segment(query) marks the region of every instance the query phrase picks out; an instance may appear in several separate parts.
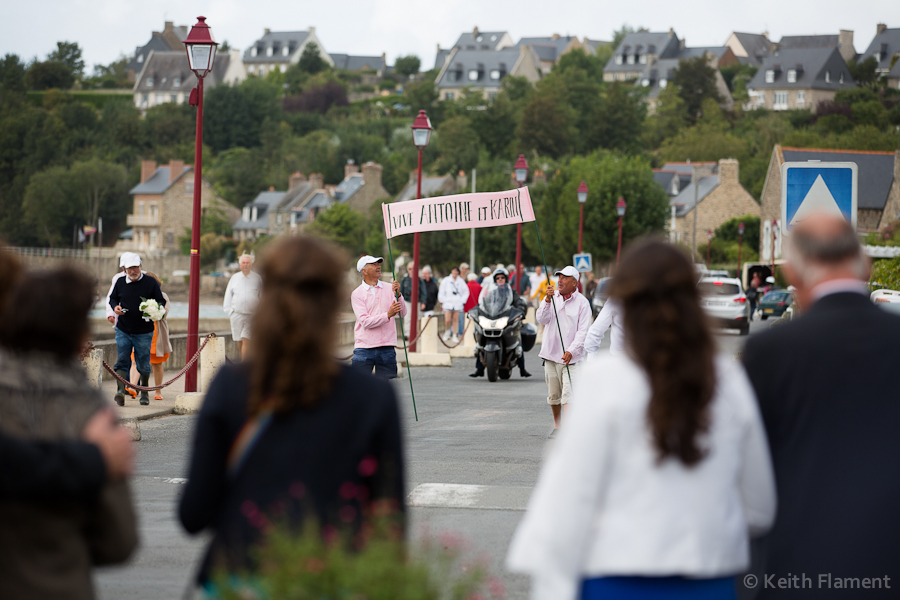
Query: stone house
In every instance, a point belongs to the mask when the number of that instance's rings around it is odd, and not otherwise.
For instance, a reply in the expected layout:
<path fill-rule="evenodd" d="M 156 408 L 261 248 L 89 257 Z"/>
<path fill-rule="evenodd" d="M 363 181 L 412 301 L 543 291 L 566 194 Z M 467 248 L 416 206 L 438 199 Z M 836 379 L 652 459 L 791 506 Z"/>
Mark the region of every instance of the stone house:
<path fill-rule="evenodd" d="M 667 32 L 652 32 L 642 31 L 627 34 L 617 48 L 603 70 L 603 81 L 631 81 L 639 78 L 647 65 L 651 65 L 658 60 L 663 59 L 676 58 L 678 53 L 684 46 L 672 28 Z"/>
<path fill-rule="evenodd" d="M 876 26 L 876 34 L 864 53 L 860 55 L 859 60 L 860 62 L 874 56 L 877 62 L 876 73 L 881 74 L 888 74 L 891 70 L 891 62 L 894 56 L 900 53 L 900 28 L 889 29 L 885 24 L 881 23 Z"/>
<path fill-rule="evenodd" d="M 768 38 L 768 32 L 764 32 L 760 34 L 756 34 L 740 32 L 733 32 L 726 41 L 725 45 L 731 49 L 738 62 L 744 64 L 748 64 L 752 66 L 759 67 L 767 56 L 774 50 L 775 46 Z"/>
<path fill-rule="evenodd" d="M 895 220 L 900 219 L 900 151 L 888 152 L 795 148 L 775 145 L 770 161 L 761 197 L 761 216 L 763 224 L 781 219 L 782 165 L 786 162 L 804 162 L 812 160 L 824 162 L 855 162 L 858 167 L 858 199 L 857 230 L 861 232 L 873 231 Z"/>
<path fill-rule="evenodd" d="M 481 32 L 476 25 L 471 32 L 463 32 L 452 47 L 442 49 L 438 43 L 434 69 L 441 69 L 444 65 L 449 54 L 454 50 L 466 50 L 473 51 L 477 50 L 486 51 L 495 51 L 514 46 L 513 40 L 507 31 L 497 31 Z"/>
<path fill-rule="evenodd" d="M 296 210 L 303 208 L 316 193 L 324 190 L 324 180 L 322 175 L 317 173 L 311 174 L 308 179 L 301 173 L 297 172 L 290 176 L 288 190 L 281 199 L 271 210 L 269 226 L 269 232 L 274 235 L 291 233 L 296 227 L 296 217 L 292 217 Z"/>
<path fill-rule="evenodd" d="M 839 34 L 819 35 L 783 36 L 776 46 L 775 50 L 816 49 L 837 49 L 845 62 L 855 59 L 857 54 L 853 45 L 854 32 L 850 30 L 840 30 Z"/>
<path fill-rule="evenodd" d="M 150 40 L 142 46 L 137 47 L 131 60 L 126 67 L 128 80 L 133 82 L 142 69 L 151 51 L 165 52 L 172 51 L 179 51 L 185 54 L 185 48 L 183 42 L 186 38 L 190 29 L 186 26 L 174 26 L 174 22 L 166 21 L 162 32 L 152 32 Z"/>
<path fill-rule="evenodd" d="M 670 199 L 681 193 L 692 181 L 694 167 L 700 167 L 704 169 L 703 173 L 707 175 L 714 173 L 717 166 L 716 162 L 671 162 L 663 164 L 663 168 L 653 169 L 654 179 L 666 192 Z"/>
<path fill-rule="evenodd" d="M 150 50 L 141 70 L 135 81 L 133 92 L 135 106 L 143 111 L 150 107 L 170 102 L 182 104 L 188 101 L 191 90 L 198 84 L 198 80 L 190 69 L 185 49 L 178 51 L 164 51 Z M 240 58 L 240 51 L 233 50 L 229 53 L 217 54 L 212 72 L 205 77 L 203 86 L 206 90 L 221 83 L 230 84 L 238 83 L 246 78 L 246 73 Z"/>
<path fill-rule="evenodd" d="M 537 37 L 521 38 L 515 47 L 529 46 L 535 51 L 539 58 L 542 75 L 548 75 L 561 56 L 576 49 L 581 49 L 587 54 L 593 54 L 593 49 L 587 46 L 574 36 L 561 36 L 557 33 L 549 37 Z"/>
<path fill-rule="evenodd" d="M 346 204 L 356 211 L 368 217 L 371 206 L 380 200 L 387 200 L 391 197 L 389 193 L 382 185 L 382 177 L 383 167 L 379 164 L 370 161 L 364 164 L 360 173 L 357 165 L 350 160 L 345 167 L 345 178 L 334 188 L 333 197 L 335 202 Z"/>
<path fill-rule="evenodd" d="M 306 31 L 272 32 L 269 28 L 264 29 L 264 35 L 245 51 L 242 59 L 248 74 L 263 77 L 274 70 L 285 72 L 290 65 L 297 63 L 308 45 L 312 44 L 318 47 L 320 56 L 329 66 L 335 66 L 332 57 L 325 50 L 323 45 L 316 35 L 315 27 L 311 27 Z"/>
<path fill-rule="evenodd" d="M 715 163 L 704 163 L 700 170 L 698 181 L 693 181 L 681 190 L 679 194 L 670 200 L 674 222 L 670 222 L 670 230 L 673 234 L 673 240 L 692 247 L 693 239 L 695 211 L 697 223 L 697 244 L 706 243 L 708 230 L 714 231 L 724 223 L 734 218 L 746 215 L 760 216 L 760 206 L 746 189 L 739 183 L 739 162 L 735 159 L 722 159 Z M 695 185 L 697 198 L 695 205 Z"/>
<path fill-rule="evenodd" d="M 705 57 L 709 66 L 713 67 L 716 87 L 722 100 L 720 106 L 725 110 L 733 110 L 734 102 L 731 93 L 718 67 L 736 65 L 738 61 L 730 47 L 707 47 L 685 48 L 679 51 L 675 58 L 656 59 L 650 60 L 641 73 L 638 83 L 647 90 L 646 100 L 648 111 L 652 114 L 657 106 L 659 95 L 673 78 L 676 70 L 682 61 L 701 56 Z"/>
<path fill-rule="evenodd" d="M 465 173 L 460 171 L 459 175 L 455 177 L 451 174 L 440 176 L 423 176 L 422 180 L 421 193 L 423 198 L 453 194 L 466 191 L 467 183 L 467 179 Z M 417 191 L 417 171 L 411 171 L 408 182 L 402 189 L 394 199 L 393 202 L 399 202 L 416 199 Z"/>
<path fill-rule="evenodd" d="M 750 99 L 744 108 L 750 110 L 757 108 L 764 108 L 772 110 L 811 109 L 815 111 L 820 102 L 832 100 L 838 90 L 855 87 L 856 84 L 842 56 L 837 48 L 814 48 L 812 49 L 797 49 L 779 50 L 766 58 L 756 74 L 747 86 Z"/>
<path fill-rule="evenodd" d="M 175 251 L 179 250 L 178 238 L 192 227 L 193 199 L 195 181 L 193 167 L 179 160 L 171 160 L 168 165 L 159 166 L 153 161 L 141 161 L 141 182 L 128 193 L 133 196 L 133 211 L 127 217 L 127 225 L 133 228 L 132 240 L 120 240 L 116 246 L 122 250 L 152 250 Z M 239 210 L 218 198 L 209 182 L 203 179 L 201 183 L 201 207 L 204 213 L 211 209 L 220 210 L 232 224 L 239 218 Z"/>
<path fill-rule="evenodd" d="M 525 77 L 530 83 L 535 83 L 542 78 L 541 60 L 536 51 L 530 46 L 525 46 L 504 48 L 500 50 L 460 50 L 456 48 L 450 50 L 436 79 L 435 84 L 441 100 L 451 100 L 461 97 L 465 92 L 480 91 L 486 99 L 493 99 L 500 92 L 503 79 L 509 75 Z"/>
<path fill-rule="evenodd" d="M 267 191 L 261 192 L 250 202 L 243 207 L 240 218 L 233 226 L 233 236 L 235 240 L 242 241 L 248 240 L 253 241 L 262 236 L 270 234 L 271 218 L 271 209 L 282 201 L 287 192 L 283 191 L 276 191 L 273 187 Z"/>

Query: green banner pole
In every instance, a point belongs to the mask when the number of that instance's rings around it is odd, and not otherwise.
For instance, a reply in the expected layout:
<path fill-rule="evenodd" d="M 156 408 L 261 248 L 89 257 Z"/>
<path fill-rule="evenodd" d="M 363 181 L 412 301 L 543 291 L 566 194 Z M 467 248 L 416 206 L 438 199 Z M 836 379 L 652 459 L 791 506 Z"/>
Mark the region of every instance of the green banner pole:
<path fill-rule="evenodd" d="M 542 257 L 543 265 L 547 277 L 548 287 L 551 283 L 550 274 L 546 261 L 537 224 L 537 220 L 535 218 L 534 223 Z M 553 308 L 554 314 L 560 337 L 561 344 L 564 354 L 566 352 L 565 348 L 557 311 L 555 306 L 555 302 L 551 301 L 550 303 Z M 572 380 L 568 364 L 566 364 L 566 370 L 570 383 L 570 387 L 572 387 Z"/>
<path fill-rule="evenodd" d="M 414 411 L 415 421 L 418 421 L 416 404 L 415 399 L 410 366 L 404 329 L 403 324 L 403 317 L 401 312 L 399 321 L 401 332 L 401 337 L 403 341 L 403 345 L 407 368 L 412 400 Z M 395 275 L 390 238 L 387 238 L 391 267 L 392 277 Z M 398 300 L 401 298 L 399 292 L 395 295 Z"/>

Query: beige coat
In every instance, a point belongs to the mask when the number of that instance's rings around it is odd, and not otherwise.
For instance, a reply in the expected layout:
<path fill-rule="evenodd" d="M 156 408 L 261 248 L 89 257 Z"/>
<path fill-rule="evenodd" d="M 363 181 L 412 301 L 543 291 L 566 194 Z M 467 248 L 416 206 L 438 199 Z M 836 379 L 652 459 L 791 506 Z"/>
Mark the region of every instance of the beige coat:
<path fill-rule="evenodd" d="M 155 339 L 156 345 L 150 349 L 151 355 L 161 357 L 173 351 L 169 337 L 168 320 L 164 318 L 156 322 L 157 330 L 157 334 Z M 166 302 L 165 306 L 166 316 L 168 316 L 170 303 L 167 295 L 163 292 L 162 294 Z"/>

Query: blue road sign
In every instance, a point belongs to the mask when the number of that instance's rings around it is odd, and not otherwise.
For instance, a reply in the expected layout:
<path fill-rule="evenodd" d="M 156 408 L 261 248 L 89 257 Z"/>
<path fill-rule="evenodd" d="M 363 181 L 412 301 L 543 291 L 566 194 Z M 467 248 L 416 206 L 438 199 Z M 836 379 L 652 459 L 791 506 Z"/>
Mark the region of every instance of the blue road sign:
<path fill-rule="evenodd" d="M 782 233 L 787 233 L 799 221 L 816 212 L 823 212 L 843 217 L 855 227 L 857 218 L 858 169 L 856 163 L 846 162 L 787 162 L 782 165 L 781 220 Z"/>
<path fill-rule="evenodd" d="M 588 272 L 592 271 L 592 257 L 590 253 L 582 253 L 573 255 L 573 264 L 576 269 L 580 272 Z"/>

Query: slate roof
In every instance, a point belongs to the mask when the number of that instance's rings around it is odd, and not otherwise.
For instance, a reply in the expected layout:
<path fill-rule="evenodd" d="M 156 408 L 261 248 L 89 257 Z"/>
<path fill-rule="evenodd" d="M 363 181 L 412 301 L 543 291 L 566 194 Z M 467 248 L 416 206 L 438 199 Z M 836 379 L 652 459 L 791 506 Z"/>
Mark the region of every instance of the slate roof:
<path fill-rule="evenodd" d="M 182 172 L 174 181 L 170 181 L 170 169 L 167 165 L 162 167 L 157 167 L 156 171 L 145 181 L 132 188 L 128 193 L 132 195 L 137 194 L 162 194 L 167 190 L 186 173 L 192 170 L 192 166 L 185 166 Z"/>
<path fill-rule="evenodd" d="M 785 162 L 817 160 L 824 162 L 855 162 L 858 166 L 858 209 L 866 209 L 883 210 L 886 204 L 889 192 L 893 183 L 894 152 L 877 152 L 787 148 L 781 148 Z"/>
<path fill-rule="evenodd" d="M 364 184 L 362 173 L 355 173 L 347 177 L 335 187 L 334 193 L 334 197 L 336 201 L 343 203 L 347 202 L 358 190 L 362 188 Z"/>
<path fill-rule="evenodd" d="M 676 57 L 680 48 L 679 38 L 674 33 L 664 32 L 660 33 L 648 32 L 637 32 L 627 34 L 605 66 L 604 72 L 631 72 L 642 69 L 646 65 L 641 65 L 637 61 L 633 64 L 628 64 L 624 59 L 622 64 L 618 66 L 615 62 L 616 55 L 627 54 L 644 53 L 657 55 L 660 59 Z"/>
<path fill-rule="evenodd" d="M 518 48 L 524 45 L 531 46 L 542 61 L 555 62 L 570 43 L 577 38 L 573 36 L 558 36 L 554 37 L 533 37 L 521 38 L 515 47 Z"/>
<path fill-rule="evenodd" d="M 584 40 L 584 44 L 591 52 L 596 53 L 597 49 L 601 46 L 607 45 L 611 45 L 611 41 L 592 40 L 585 38 Z"/>
<path fill-rule="evenodd" d="M 442 68 L 446 59 L 450 52 L 450 49 L 441 49 L 439 48 L 435 58 L 435 64 L 434 68 L 438 69 Z"/>
<path fill-rule="evenodd" d="M 727 45 L 719 47 L 693 47 L 681 49 L 677 54 L 677 58 L 682 59 L 688 59 L 707 55 L 707 53 L 715 56 L 717 60 L 721 59 L 728 49 Z"/>
<path fill-rule="evenodd" d="M 778 44 L 780 49 L 784 50 L 789 49 L 839 48 L 839 35 L 803 35 L 801 36 L 783 36 Z"/>
<path fill-rule="evenodd" d="M 491 86 L 499 86 L 502 79 L 510 73 L 518 61 L 521 49 L 512 47 L 497 51 L 468 51 L 462 50 L 455 53 L 450 64 L 436 83 L 437 88 L 455 88 L 470 86 L 474 88 Z M 476 71 L 478 79 L 470 79 L 469 71 Z M 491 79 L 491 71 L 498 71 L 499 79 Z"/>
<path fill-rule="evenodd" d="M 332 205 L 332 201 L 324 191 L 319 191 L 312 195 L 303 206 L 293 209 L 296 214 L 295 223 L 304 223 L 309 222 L 310 214 L 317 209 L 327 208 Z"/>
<path fill-rule="evenodd" d="M 670 205 L 676 206 L 676 217 L 683 217 L 694 208 L 694 182 L 688 185 L 676 196 L 670 199 Z M 698 199 L 700 202 L 714 190 L 719 184 L 718 174 L 701 178 L 699 182 Z"/>
<path fill-rule="evenodd" d="M 233 225 L 233 229 L 248 230 L 267 230 L 269 226 L 269 209 L 278 204 L 284 196 L 286 192 L 282 191 L 265 191 L 258 194 L 256 198 L 245 206 L 252 208 L 257 207 L 257 221 L 245 221 L 242 214 L 241 218 Z"/>
<path fill-rule="evenodd" d="M 265 34 L 245 51 L 243 57 L 243 63 L 286 63 L 290 62 L 291 55 L 298 49 L 309 36 L 309 31 L 293 31 L 289 32 L 270 32 Z M 257 47 L 257 55 L 252 57 L 251 52 L 252 47 Z M 273 56 L 267 56 L 267 50 L 270 46 L 273 50 Z M 288 47 L 288 56 L 283 55 L 283 47 Z"/>
<path fill-rule="evenodd" d="M 309 181 L 303 181 L 296 184 L 294 188 L 286 192 L 277 205 L 273 207 L 273 210 L 282 211 L 286 211 L 290 210 L 296 206 L 298 202 L 306 196 L 310 190 L 311 185 Z"/>
<path fill-rule="evenodd" d="M 765 35 L 739 32 L 734 32 L 734 34 L 747 53 L 748 57 L 738 57 L 738 61 L 748 63 L 758 67 L 761 64 L 764 58 L 770 54 L 771 50 L 771 43 Z"/>
<path fill-rule="evenodd" d="M 877 68 L 886 71 L 890 68 L 891 57 L 895 54 L 900 53 L 900 28 L 886 29 L 881 33 L 875 36 L 864 53 L 859 58 L 860 61 L 864 60 L 878 52 L 882 52 L 882 56 Z"/>
<path fill-rule="evenodd" d="M 477 38 L 474 32 L 468 32 L 461 34 L 454 46 L 460 50 L 494 50 L 503 37 L 508 32 L 502 31 L 485 32 L 477 31 Z"/>
<path fill-rule="evenodd" d="M 137 47 L 133 57 L 125 69 L 132 69 L 137 75 L 141 70 L 144 62 L 148 57 L 151 50 L 160 51 L 178 51 L 185 52 L 183 41 L 188 36 L 188 30 L 187 26 L 175 26 L 169 31 L 157 32 L 153 32 L 150 39 L 147 44 Z M 139 63 L 138 59 L 139 57 L 144 57 Z"/>
<path fill-rule="evenodd" d="M 692 163 L 684 162 L 668 162 L 663 165 L 662 169 L 675 171 L 682 174 L 685 174 L 691 177 L 693 173 L 693 167 L 698 165 L 705 166 L 713 165 L 714 166 L 718 164 L 713 161 L 708 162 L 696 162 Z"/>
<path fill-rule="evenodd" d="M 673 181 L 677 182 L 677 191 L 675 195 L 683 190 L 690 182 L 691 178 L 691 174 L 681 173 L 675 170 L 659 169 L 653 169 L 654 180 L 658 183 L 669 196 L 673 196 Z"/>
<path fill-rule="evenodd" d="M 659 84 L 660 80 L 671 81 L 678 66 L 682 59 L 678 58 L 672 59 L 662 59 L 658 60 L 651 65 L 641 65 L 644 67 L 639 79 L 639 84 L 649 89 L 647 97 L 654 98 L 658 97 L 662 89 Z"/>
<path fill-rule="evenodd" d="M 190 70 L 186 52 L 182 51 L 153 51 L 146 60 L 143 69 L 136 78 L 133 90 L 138 93 L 163 92 L 183 92 L 187 94 L 197 85 L 197 79 L 194 73 Z M 217 54 L 212 73 L 206 77 L 204 82 L 206 87 L 213 87 L 223 79 L 230 63 L 230 55 L 226 53 Z M 152 85 L 147 84 L 152 76 Z"/>
<path fill-rule="evenodd" d="M 336 68 L 352 71 L 361 71 L 365 70 L 382 71 L 385 69 L 385 62 L 383 56 L 354 56 L 343 54 L 330 54 Z"/>
<path fill-rule="evenodd" d="M 747 84 L 748 89 L 811 89 L 836 90 L 855 87 L 855 82 L 837 48 L 808 48 L 810 49 L 779 50 L 767 57 L 752 80 Z M 798 69 L 796 82 L 788 82 L 788 72 L 792 69 Z M 766 83 L 766 74 L 768 70 L 775 70 L 775 82 Z M 830 73 L 830 82 L 826 82 L 826 71 Z M 843 74 L 843 83 L 840 82 Z"/>
<path fill-rule="evenodd" d="M 427 177 L 422 177 L 422 198 L 432 197 L 443 194 L 443 188 L 446 183 L 447 176 L 441 176 Z M 394 202 L 401 202 L 415 199 L 417 188 L 414 182 L 407 184 L 397 197 L 395 198 Z"/>

